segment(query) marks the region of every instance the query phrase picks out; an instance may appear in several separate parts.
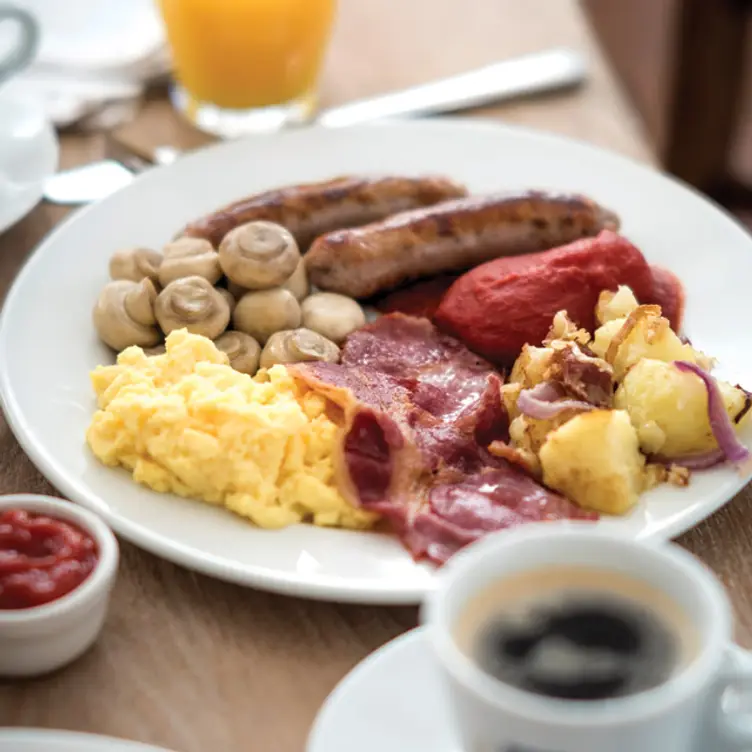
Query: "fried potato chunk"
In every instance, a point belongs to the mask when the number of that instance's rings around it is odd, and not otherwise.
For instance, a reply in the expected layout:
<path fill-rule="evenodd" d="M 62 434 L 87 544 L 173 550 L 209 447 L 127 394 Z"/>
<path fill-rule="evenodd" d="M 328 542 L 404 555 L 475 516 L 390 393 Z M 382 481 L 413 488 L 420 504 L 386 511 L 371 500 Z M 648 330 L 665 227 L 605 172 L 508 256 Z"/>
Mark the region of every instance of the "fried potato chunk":
<path fill-rule="evenodd" d="M 539 453 L 543 480 L 546 485 L 586 508 L 613 515 L 625 514 L 636 504 L 644 485 L 645 457 L 640 453 L 637 434 L 625 410 L 596 410 L 580 414 L 549 434 Z"/>
<path fill-rule="evenodd" d="M 514 446 L 524 453 L 529 464 L 536 474 L 540 474 L 540 465 L 538 457 L 541 448 L 545 443 L 550 433 L 571 419 L 576 413 L 572 411 L 564 411 L 554 418 L 547 420 L 534 419 L 524 415 L 519 415 L 512 420 L 509 427 L 510 438 Z"/>
<path fill-rule="evenodd" d="M 618 319 L 624 319 L 631 313 L 638 308 L 639 304 L 632 291 L 629 287 L 620 285 L 616 292 L 605 290 L 600 293 L 598 302 L 595 311 L 597 321 L 602 324 Z"/>
<path fill-rule="evenodd" d="M 642 450 L 647 454 L 659 454 L 669 458 L 678 457 L 709 451 L 718 447 L 709 423 L 707 391 L 702 381 L 694 374 L 681 371 L 672 364 L 646 357 L 631 367 L 616 392 L 614 403 L 617 408 L 626 410 L 637 433 Z M 719 379 L 717 383 L 727 411 L 732 421 L 744 409 L 746 397 L 743 391 Z"/>
<path fill-rule="evenodd" d="M 506 383 L 519 384 L 524 390 L 535 386 L 548 378 L 547 372 L 551 364 L 553 352 L 549 347 L 536 347 L 529 345 L 525 345 L 514 364 Z"/>
<path fill-rule="evenodd" d="M 659 306 L 638 306 L 624 318 L 609 319 L 596 330 L 590 349 L 613 366 L 616 380 L 620 381 L 631 367 L 642 359 L 647 358 L 667 362 L 678 360 L 684 360 L 695 363 L 708 370 L 712 367 L 712 360 L 688 344 L 685 344 L 671 328 L 668 320 L 662 317 Z"/>

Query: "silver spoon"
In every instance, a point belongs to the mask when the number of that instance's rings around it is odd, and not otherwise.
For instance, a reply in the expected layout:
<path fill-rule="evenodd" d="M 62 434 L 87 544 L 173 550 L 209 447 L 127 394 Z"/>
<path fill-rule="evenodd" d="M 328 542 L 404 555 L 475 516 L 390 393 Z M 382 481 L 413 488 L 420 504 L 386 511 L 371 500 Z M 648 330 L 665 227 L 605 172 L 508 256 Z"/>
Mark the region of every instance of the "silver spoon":
<path fill-rule="evenodd" d="M 323 111 L 312 122 L 328 127 L 341 127 L 388 117 L 410 117 L 455 112 L 515 98 L 575 87 L 585 81 L 586 67 L 583 57 L 573 49 L 553 49 L 500 62 L 472 71 L 400 91 L 358 101 Z M 130 183 L 137 173 L 153 165 L 143 159 L 131 158 L 123 161 L 108 159 L 58 172 L 46 182 L 43 196 L 47 201 L 65 205 L 85 204 L 103 198 Z M 169 164 L 180 156 L 180 150 L 165 146 L 154 149 L 153 164 Z"/>

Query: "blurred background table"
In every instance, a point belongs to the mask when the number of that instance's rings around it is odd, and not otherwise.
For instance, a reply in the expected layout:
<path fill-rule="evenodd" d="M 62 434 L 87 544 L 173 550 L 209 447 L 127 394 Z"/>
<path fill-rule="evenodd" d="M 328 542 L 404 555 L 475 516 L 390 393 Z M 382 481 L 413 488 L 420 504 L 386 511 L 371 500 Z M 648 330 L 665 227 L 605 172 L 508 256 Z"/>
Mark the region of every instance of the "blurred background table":
<path fill-rule="evenodd" d="M 75 664 L 53 676 L 23 683 L 0 683 L 0 725 L 46 726 L 102 733 L 148 742 L 182 752 L 300 752 L 317 709 L 338 680 L 366 654 L 417 623 L 416 609 L 343 606 L 297 600 L 244 589 L 187 572 L 123 543 L 121 569 L 106 629 L 95 648 Z M 575 0 L 410 0 L 345 0 L 341 11 L 323 82 L 323 107 L 473 68 L 495 60 L 556 45 L 570 45 L 585 51 L 590 60 L 590 80 L 582 90 L 484 110 L 476 116 L 544 129 L 586 140 L 645 162 L 655 161 L 635 114 L 605 62 Z M 681 541 L 725 579 L 740 615 L 740 640 L 752 643 L 751 557 L 742 512 L 751 500 L 749 491 Z M 209 141 L 175 116 L 161 92 L 154 93 L 136 121 L 118 131 L 119 139 L 145 150 L 164 143 L 187 149 Z M 0 239 L 0 292 L 3 296 L 31 248 L 67 214 L 62 208 L 43 205 Z M 54 492 L 32 466 L 0 418 L 0 492 Z M 62 167 L 102 157 L 105 149 L 104 135 L 63 135 Z"/>

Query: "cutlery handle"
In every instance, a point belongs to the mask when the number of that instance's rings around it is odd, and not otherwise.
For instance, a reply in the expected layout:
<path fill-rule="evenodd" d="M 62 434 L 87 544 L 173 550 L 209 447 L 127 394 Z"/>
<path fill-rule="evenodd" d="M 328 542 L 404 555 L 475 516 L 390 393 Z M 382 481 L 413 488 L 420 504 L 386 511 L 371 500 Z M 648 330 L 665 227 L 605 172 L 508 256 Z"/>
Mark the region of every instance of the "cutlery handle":
<path fill-rule="evenodd" d="M 317 122 L 326 126 L 344 126 L 386 117 L 401 117 L 438 114 L 476 107 L 516 97 L 576 86 L 584 80 L 586 71 L 585 61 L 578 52 L 568 49 L 555 49 L 499 62 L 473 71 L 385 95 L 358 101 L 327 110 L 317 118 Z"/>

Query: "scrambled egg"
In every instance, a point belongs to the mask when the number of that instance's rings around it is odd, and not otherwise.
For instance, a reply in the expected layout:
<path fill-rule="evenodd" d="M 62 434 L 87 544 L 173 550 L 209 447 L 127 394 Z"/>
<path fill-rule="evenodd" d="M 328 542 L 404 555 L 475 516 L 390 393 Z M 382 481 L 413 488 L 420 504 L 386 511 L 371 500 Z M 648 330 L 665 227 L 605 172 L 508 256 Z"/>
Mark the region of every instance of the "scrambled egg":
<path fill-rule="evenodd" d="M 119 355 L 116 366 L 99 366 L 90 374 L 99 407 L 88 430 L 86 439 L 96 457 L 108 466 L 122 466 L 132 473 L 134 480 L 157 491 L 194 498 L 225 507 L 265 528 L 277 528 L 306 520 L 321 526 L 365 528 L 376 522 L 376 515 L 351 506 L 339 492 L 335 481 L 334 456 L 340 428 L 327 417 L 325 399 L 298 385 L 284 366 L 275 366 L 252 377 L 231 369 L 226 356 L 208 339 L 179 330 L 168 335 L 165 355 L 149 357 L 138 347 L 130 347 Z"/>

